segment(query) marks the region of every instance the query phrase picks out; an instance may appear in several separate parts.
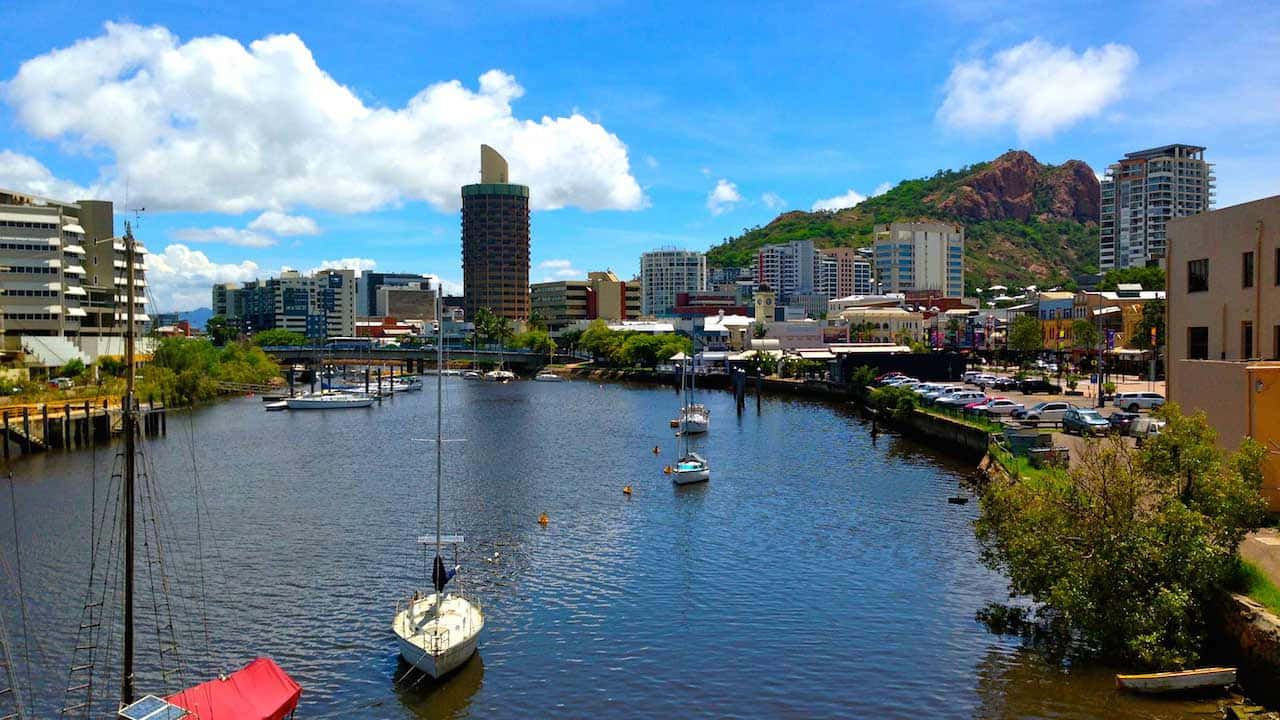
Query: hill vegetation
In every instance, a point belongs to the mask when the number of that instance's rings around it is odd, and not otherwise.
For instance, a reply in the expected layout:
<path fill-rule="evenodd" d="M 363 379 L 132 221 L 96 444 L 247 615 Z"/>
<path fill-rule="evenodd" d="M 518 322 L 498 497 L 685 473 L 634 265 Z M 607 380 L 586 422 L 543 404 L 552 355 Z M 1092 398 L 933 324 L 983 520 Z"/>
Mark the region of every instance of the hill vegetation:
<path fill-rule="evenodd" d="M 1099 194 L 1097 178 L 1086 164 L 1073 160 L 1058 166 L 1042 165 L 1026 152 L 1012 151 L 992 161 L 953 170 L 940 170 L 930 177 L 904 181 L 882 195 L 866 199 L 855 207 L 832 211 L 788 211 L 763 227 L 745 228 L 741 236 L 727 238 L 708 252 L 708 263 L 714 267 L 747 266 L 760 246 L 811 238 L 819 248 L 871 246 L 874 225 L 898 221 L 939 220 L 964 224 L 966 237 L 966 284 L 969 290 L 998 282 L 1012 286 L 1034 283 L 1048 285 L 1065 283 L 1074 274 L 1097 271 L 1098 243 L 1096 222 Z"/>

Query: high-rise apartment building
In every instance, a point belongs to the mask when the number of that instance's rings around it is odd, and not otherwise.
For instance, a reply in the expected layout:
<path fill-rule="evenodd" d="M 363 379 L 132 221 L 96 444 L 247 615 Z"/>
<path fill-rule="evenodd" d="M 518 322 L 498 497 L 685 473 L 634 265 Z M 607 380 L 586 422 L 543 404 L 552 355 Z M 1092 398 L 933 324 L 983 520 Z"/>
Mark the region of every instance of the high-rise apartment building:
<path fill-rule="evenodd" d="M 517 321 L 527 320 L 530 308 L 529 286 L 530 241 L 529 186 L 508 183 L 508 164 L 492 147 L 481 145 L 481 183 L 462 186 L 462 243 L 464 302 L 467 318 L 474 318 L 477 311 L 484 307 L 495 315 Z"/>
<path fill-rule="evenodd" d="M 93 360 L 101 354 L 121 354 L 128 307 L 127 259 L 125 241 L 115 235 L 112 202 L 84 200 L 70 203 L 0 189 L 0 289 L 3 293 L 3 328 L 6 350 L 24 350 L 41 362 L 52 363 L 72 357 Z M 135 329 L 139 334 L 149 319 L 145 313 L 146 248 L 137 242 L 134 251 Z"/>
<path fill-rule="evenodd" d="M 1104 271 L 1116 268 L 1139 267 L 1164 259 L 1167 249 L 1167 224 L 1170 219 L 1206 212 L 1212 205 L 1214 194 L 1214 178 L 1211 164 L 1204 160 L 1204 147 L 1174 144 L 1126 154 L 1124 159 L 1108 167 L 1101 189 L 1099 228 L 1100 238 L 1100 268 Z"/>
<path fill-rule="evenodd" d="M 962 298 L 964 291 L 964 234 L 962 226 L 934 222 L 896 223 L 875 226 L 874 255 L 875 274 L 882 285 L 881 292 L 892 293 L 919 291 L 930 293 L 936 292 L 939 297 Z"/>
<path fill-rule="evenodd" d="M 223 314 L 233 321 L 243 333 L 250 334 L 271 329 L 282 329 L 300 333 L 311 338 L 338 337 L 354 337 L 356 330 L 356 304 L 355 271 L 351 269 L 323 269 L 312 275 L 305 275 L 296 271 L 285 271 L 278 277 L 248 282 L 238 289 L 225 284 L 213 285 L 212 295 L 215 314 Z"/>
<path fill-rule="evenodd" d="M 846 247 L 836 247 L 819 251 L 823 258 L 834 263 L 834 285 L 825 275 L 830 269 L 824 269 L 824 283 L 830 291 L 825 294 L 835 298 L 848 297 L 854 295 L 872 295 L 874 291 L 871 263 L 856 248 Z"/>
<path fill-rule="evenodd" d="M 778 295 L 779 301 L 785 304 L 795 295 L 809 295 L 815 293 L 822 273 L 821 255 L 816 252 L 812 240 L 796 240 L 785 244 L 763 246 L 758 250 L 752 260 L 752 270 L 757 285 L 769 285 Z"/>
<path fill-rule="evenodd" d="M 641 284 L 634 281 L 622 281 L 611 271 L 599 272 L 590 272 L 586 281 L 559 281 L 536 283 L 531 286 L 531 300 L 532 310 L 537 313 L 547 325 L 548 329 L 554 332 L 579 321 L 599 318 L 611 322 L 638 319 L 641 313 Z"/>
<path fill-rule="evenodd" d="M 671 248 L 643 253 L 641 257 L 641 311 L 643 316 L 657 316 L 671 313 L 676 305 L 676 295 L 680 293 L 704 292 L 707 288 L 706 256 L 701 252 Z"/>

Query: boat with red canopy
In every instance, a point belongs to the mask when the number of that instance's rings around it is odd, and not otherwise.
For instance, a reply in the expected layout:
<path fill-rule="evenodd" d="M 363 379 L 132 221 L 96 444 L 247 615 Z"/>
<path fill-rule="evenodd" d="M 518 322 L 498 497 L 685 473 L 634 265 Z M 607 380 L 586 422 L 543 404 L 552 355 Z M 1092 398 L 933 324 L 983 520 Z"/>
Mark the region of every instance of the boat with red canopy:
<path fill-rule="evenodd" d="M 302 687 L 269 658 L 257 658 L 242 669 L 226 677 L 211 680 L 168 697 L 167 702 L 187 710 L 190 718 L 201 720 L 284 720 L 291 717 L 299 701 Z"/>

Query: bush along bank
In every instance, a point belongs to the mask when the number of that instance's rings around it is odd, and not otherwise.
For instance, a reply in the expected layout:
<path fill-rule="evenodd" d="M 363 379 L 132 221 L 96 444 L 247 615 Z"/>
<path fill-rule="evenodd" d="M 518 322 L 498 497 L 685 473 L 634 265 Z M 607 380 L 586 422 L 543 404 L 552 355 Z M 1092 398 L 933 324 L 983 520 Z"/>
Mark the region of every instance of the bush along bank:
<path fill-rule="evenodd" d="M 1171 404 L 1158 412 L 1168 423 L 1163 434 L 1136 450 L 1115 439 L 1089 444 L 1076 465 L 1066 470 L 1029 474 L 1014 468 L 992 473 L 982 495 L 977 531 L 984 563 L 1008 577 L 1012 595 L 1032 600 L 1037 610 L 998 608 L 988 616 L 1017 617 L 1065 644 L 1115 663 L 1168 671 L 1197 665 L 1219 611 L 1240 572 L 1238 543 L 1265 518 L 1260 494 L 1262 447 L 1247 441 L 1237 452 L 1227 455 L 1214 445 L 1214 433 L 1203 414 L 1185 417 Z"/>
<path fill-rule="evenodd" d="M 217 347 L 207 340 L 175 337 L 160 340 L 150 362 L 140 368 L 137 395 L 142 398 L 150 396 L 169 398 L 175 405 L 188 405 L 210 400 L 223 392 L 223 382 L 245 385 L 267 385 L 281 377 L 280 367 L 259 348 L 245 343 L 230 342 L 223 347 Z"/>

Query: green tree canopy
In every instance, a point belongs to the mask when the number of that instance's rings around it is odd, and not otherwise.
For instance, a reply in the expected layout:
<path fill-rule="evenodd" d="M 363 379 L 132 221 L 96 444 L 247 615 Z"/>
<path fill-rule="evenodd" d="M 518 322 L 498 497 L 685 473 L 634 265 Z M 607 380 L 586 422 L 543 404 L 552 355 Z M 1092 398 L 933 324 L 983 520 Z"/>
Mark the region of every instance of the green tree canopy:
<path fill-rule="evenodd" d="M 1071 327 L 1072 339 L 1074 347 L 1084 349 L 1096 349 L 1100 340 L 1100 336 L 1096 325 L 1088 320 L 1081 318 L 1074 321 Z"/>
<path fill-rule="evenodd" d="M 1135 327 L 1134 335 L 1130 338 L 1129 343 L 1132 347 L 1145 350 L 1151 347 L 1151 332 L 1152 328 L 1156 329 L 1157 344 L 1161 346 L 1165 345 L 1165 324 L 1166 300 L 1155 299 L 1146 301 L 1143 305 L 1141 319 Z"/>
<path fill-rule="evenodd" d="M 546 330 L 530 329 L 525 332 L 515 335 L 511 341 L 511 345 L 515 347 L 527 348 L 543 355 L 548 355 L 553 352 L 557 345 Z"/>
<path fill-rule="evenodd" d="M 1008 332 L 1008 347 L 1013 350 L 1024 353 L 1034 353 L 1043 349 L 1043 336 L 1040 322 L 1035 316 L 1023 314 L 1018 316 L 1011 322 Z"/>
<path fill-rule="evenodd" d="M 1099 283 L 1098 289 L 1104 291 L 1115 291 L 1119 284 L 1140 284 L 1144 290 L 1164 290 L 1166 283 L 1165 269 L 1158 267 L 1127 267 L 1108 270 Z"/>
<path fill-rule="evenodd" d="M 1207 614 L 1238 571 L 1237 545 L 1264 517 L 1260 489 L 1263 448 L 1247 439 L 1236 453 L 1227 456 L 1214 444 L 1214 434 L 1203 412 L 1187 418 L 1171 403 L 1155 413 L 1168 423 L 1163 432 L 1136 451 L 1118 439 L 1086 445 L 1078 463 L 1068 471 L 991 482 L 984 494 L 977 529 L 985 563 L 1008 576 L 1012 593 L 1037 602 L 1036 620 L 1063 638 L 1079 641 L 1109 659 L 1168 669 L 1195 665 L 1207 636 Z"/>
<path fill-rule="evenodd" d="M 259 347 L 294 346 L 303 346 L 308 344 L 307 338 L 300 333 L 281 329 L 263 330 L 255 334 L 252 339 L 252 344 Z"/>
<path fill-rule="evenodd" d="M 236 338 L 238 334 L 237 330 L 226 316 L 220 315 L 216 315 L 209 318 L 206 324 L 205 329 L 214 345 L 221 346 Z"/>

